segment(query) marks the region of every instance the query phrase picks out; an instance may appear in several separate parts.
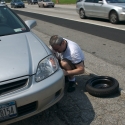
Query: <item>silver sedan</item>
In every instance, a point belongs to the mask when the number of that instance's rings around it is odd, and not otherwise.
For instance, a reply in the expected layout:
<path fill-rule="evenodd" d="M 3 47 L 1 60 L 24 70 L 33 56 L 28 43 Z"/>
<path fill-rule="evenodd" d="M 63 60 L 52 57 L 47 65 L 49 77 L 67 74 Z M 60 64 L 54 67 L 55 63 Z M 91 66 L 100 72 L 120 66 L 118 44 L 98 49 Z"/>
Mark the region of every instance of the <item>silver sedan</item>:
<path fill-rule="evenodd" d="M 77 0 L 76 6 L 76 10 L 80 17 L 81 18 L 83 19 L 87 17 L 94 17 L 106 19 L 109 19 L 111 23 L 115 24 L 119 22 L 120 21 L 125 21 L 125 0 Z"/>
<path fill-rule="evenodd" d="M 64 93 L 64 75 L 62 70 L 59 66 L 58 62 L 50 50 L 45 44 L 45 43 L 38 38 L 30 29 L 36 25 L 36 21 L 30 20 L 24 22 L 10 9 L 7 6 L 0 4 L 0 58 L 1 56 L 0 65 L 0 125 L 4 124 L 9 124 L 28 117 L 36 114 L 48 108 L 57 102 L 63 97 Z"/>
<path fill-rule="evenodd" d="M 38 6 L 41 7 L 54 7 L 55 6 L 54 2 L 51 1 L 53 0 L 38 0 Z"/>

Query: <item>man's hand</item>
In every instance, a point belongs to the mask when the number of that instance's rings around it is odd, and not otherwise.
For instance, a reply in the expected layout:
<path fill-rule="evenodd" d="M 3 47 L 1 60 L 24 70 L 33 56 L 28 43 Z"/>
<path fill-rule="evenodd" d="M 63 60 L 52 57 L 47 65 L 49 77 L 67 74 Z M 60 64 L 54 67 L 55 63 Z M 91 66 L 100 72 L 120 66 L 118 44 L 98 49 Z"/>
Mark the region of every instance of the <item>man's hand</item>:
<path fill-rule="evenodd" d="M 63 72 L 65 76 L 68 75 L 67 71 L 63 69 Z"/>

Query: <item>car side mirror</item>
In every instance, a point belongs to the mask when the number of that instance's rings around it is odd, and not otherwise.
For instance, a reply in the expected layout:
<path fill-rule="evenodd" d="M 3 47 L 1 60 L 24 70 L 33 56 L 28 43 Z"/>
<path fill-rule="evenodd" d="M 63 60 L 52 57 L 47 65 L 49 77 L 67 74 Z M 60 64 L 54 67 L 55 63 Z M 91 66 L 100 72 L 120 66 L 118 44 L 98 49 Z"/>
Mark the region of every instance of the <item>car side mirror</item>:
<path fill-rule="evenodd" d="M 98 1 L 98 3 L 103 4 L 103 1 Z"/>
<path fill-rule="evenodd" d="M 36 21 L 34 20 L 28 20 L 24 22 L 26 23 L 25 24 L 31 29 L 37 25 Z"/>

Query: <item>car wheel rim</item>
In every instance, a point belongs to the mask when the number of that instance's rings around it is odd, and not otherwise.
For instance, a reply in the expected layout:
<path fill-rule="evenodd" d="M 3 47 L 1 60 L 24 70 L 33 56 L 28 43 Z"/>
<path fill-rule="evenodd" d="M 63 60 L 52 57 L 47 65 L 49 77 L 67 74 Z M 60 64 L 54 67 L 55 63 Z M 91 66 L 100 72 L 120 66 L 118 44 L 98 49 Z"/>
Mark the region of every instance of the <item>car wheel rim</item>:
<path fill-rule="evenodd" d="M 111 22 L 115 23 L 117 20 L 117 18 L 115 14 L 112 14 L 111 17 Z"/>
<path fill-rule="evenodd" d="M 83 17 L 84 17 L 84 11 L 82 9 L 80 12 L 80 16 Z"/>

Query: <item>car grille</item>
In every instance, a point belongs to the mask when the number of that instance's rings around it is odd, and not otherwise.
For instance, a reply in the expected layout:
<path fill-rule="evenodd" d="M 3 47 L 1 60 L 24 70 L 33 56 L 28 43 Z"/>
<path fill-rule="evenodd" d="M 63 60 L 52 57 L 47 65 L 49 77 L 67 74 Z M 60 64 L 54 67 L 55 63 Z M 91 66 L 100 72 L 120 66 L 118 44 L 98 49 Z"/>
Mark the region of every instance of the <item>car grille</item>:
<path fill-rule="evenodd" d="M 28 104 L 17 108 L 18 116 L 21 116 L 32 112 L 36 110 L 37 108 L 37 102 L 33 102 Z"/>
<path fill-rule="evenodd" d="M 5 85 L 0 85 L 0 95 L 5 94 L 7 93 L 15 90 L 23 87 L 27 85 L 27 83 L 28 79 L 25 79 L 17 81 L 11 83 L 3 84 Z"/>

